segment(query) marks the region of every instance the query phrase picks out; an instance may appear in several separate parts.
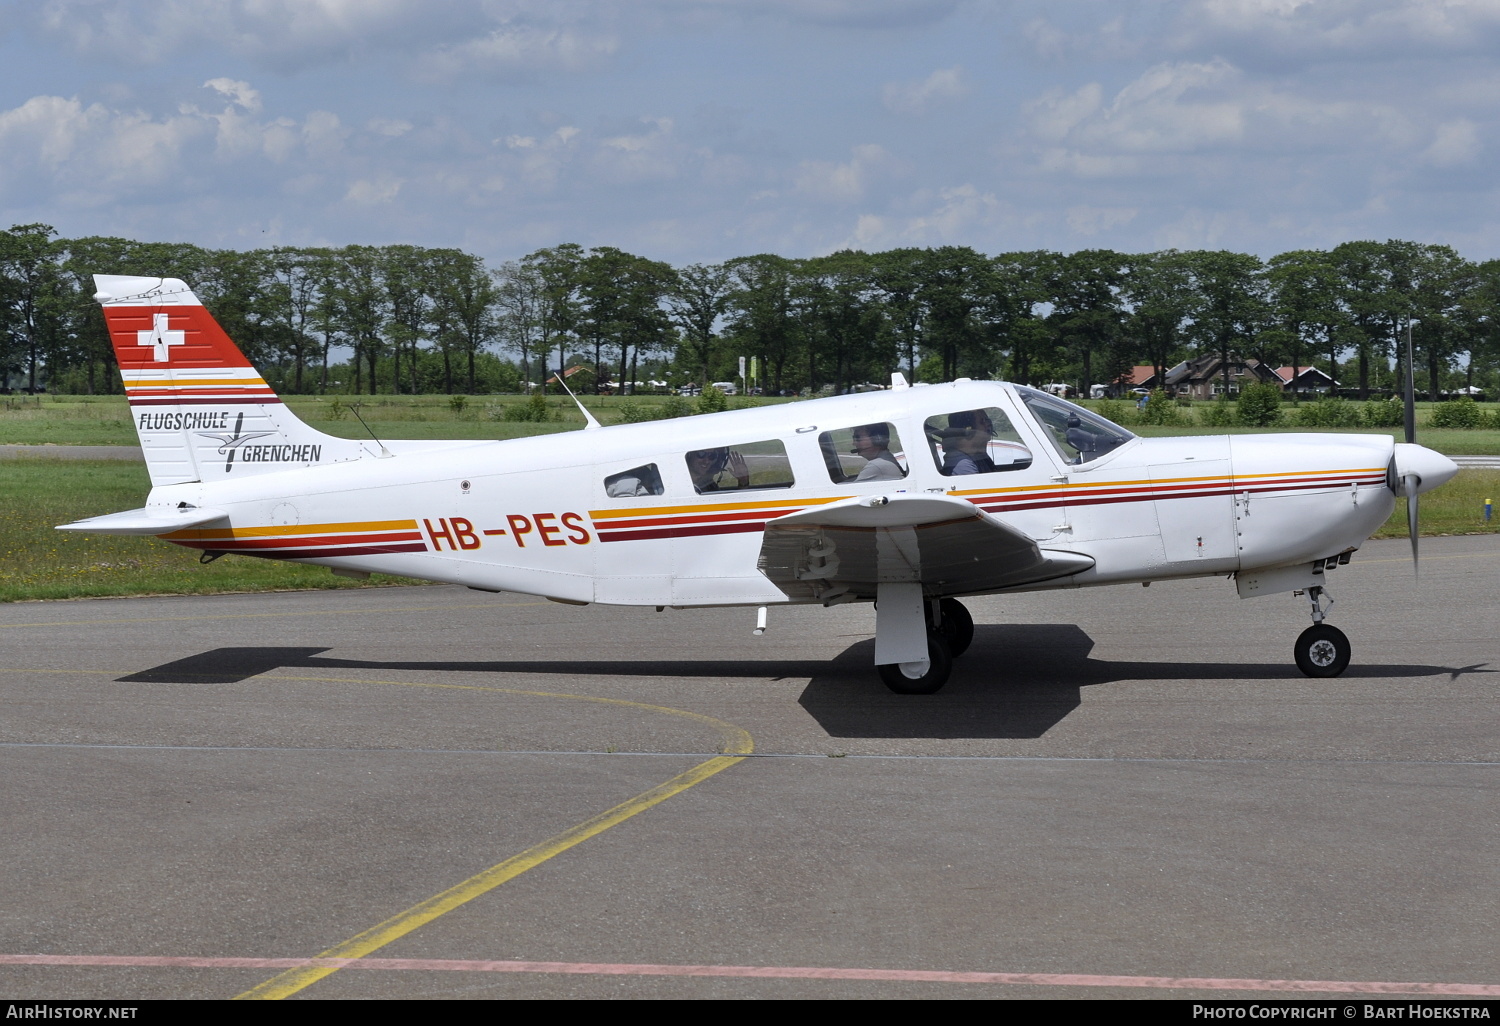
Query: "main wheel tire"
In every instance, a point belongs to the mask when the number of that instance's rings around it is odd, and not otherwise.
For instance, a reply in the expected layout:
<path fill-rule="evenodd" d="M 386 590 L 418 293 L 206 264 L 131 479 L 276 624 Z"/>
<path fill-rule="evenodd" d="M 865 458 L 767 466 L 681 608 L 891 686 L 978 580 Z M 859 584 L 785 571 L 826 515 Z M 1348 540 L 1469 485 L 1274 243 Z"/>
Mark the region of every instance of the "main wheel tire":
<path fill-rule="evenodd" d="M 974 624 L 972 616 L 962 603 L 953 598 L 944 598 L 940 600 L 941 619 L 940 630 L 948 643 L 951 654 L 954 658 L 962 656 L 971 645 L 974 634 Z"/>
<path fill-rule="evenodd" d="M 929 666 L 927 672 L 917 678 L 908 677 L 903 671 L 900 664 L 888 664 L 876 666 L 879 676 L 889 689 L 898 694 L 914 695 L 936 693 L 946 682 L 952 670 L 952 655 L 947 641 L 940 632 L 928 631 L 928 650 Z"/>
<path fill-rule="evenodd" d="M 1338 676 L 1347 668 L 1351 655 L 1351 646 L 1345 634 L 1337 628 L 1327 624 L 1315 624 L 1300 635 L 1295 644 L 1294 651 L 1297 666 L 1306 676 L 1329 678 Z"/>

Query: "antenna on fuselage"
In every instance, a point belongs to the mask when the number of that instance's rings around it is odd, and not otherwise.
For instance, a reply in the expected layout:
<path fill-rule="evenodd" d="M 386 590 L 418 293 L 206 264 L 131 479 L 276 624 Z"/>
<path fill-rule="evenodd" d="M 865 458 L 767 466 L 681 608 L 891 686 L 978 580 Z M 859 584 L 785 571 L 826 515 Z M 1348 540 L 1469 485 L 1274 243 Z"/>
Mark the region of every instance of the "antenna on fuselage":
<path fill-rule="evenodd" d="M 359 412 L 360 403 L 355 403 L 349 407 L 361 424 L 380 448 L 379 458 L 390 458 L 392 455 L 378 438 L 373 431 L 363 419 Z"/>
<path fill-rule="evenodd" d="M 578 407 L 586 420 L 585 430 L 600 428 L 602 426 L 571 391 L 564 381 L 561 372 L 557 377 L 558 383 L 575 403 Z"/>

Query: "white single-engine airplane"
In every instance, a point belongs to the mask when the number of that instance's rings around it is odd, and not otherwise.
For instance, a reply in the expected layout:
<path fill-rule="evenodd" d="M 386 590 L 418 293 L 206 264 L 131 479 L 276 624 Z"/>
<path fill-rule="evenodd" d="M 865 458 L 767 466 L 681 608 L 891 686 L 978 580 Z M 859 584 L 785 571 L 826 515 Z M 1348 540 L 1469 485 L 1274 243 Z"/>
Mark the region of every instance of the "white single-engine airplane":
<path fill-rule="evenodd" d="M 958 596 L 1224 575 L 1235 579 L 1241 597 L 1301 591 L 1310 599 L 1313 624 L 1295 642 L 1295 662 L 1308 676 L 1337 676 L 1348 664 L 1346 635 L 1323 621 L 1331 599 L 1324 581 L 1390 516 L 1397 496 L 1408 496 L 1416 558 L 1415 496 L 1447 481 L 1458 471 L 1452 460 L 1411 442 L 1410 398 L 1406 445 L 1380 435 L 1282 434 L 1143 439 L 1081 407 L 1019 384 L 968 381 L 909 388 L 898 373 L 890 390 L 696 417 L 513 440 L 372 442 L 331 437 L 294 417 L 181 280 L 97 275 L 96 282 L 153 485 L 145 508 L 63 525 L 62 530 L 154 536 L 203 552 L 204 561 L 229 553 L 323 565 L 352 578 L 380 572 L 580 604 L 760 607 L 757 631 L 765 628 L 765 606 L 876 600 L 875 665 L 886 685 L 900 693 L 934 693 L 972 639 L 973 623 Z"/>

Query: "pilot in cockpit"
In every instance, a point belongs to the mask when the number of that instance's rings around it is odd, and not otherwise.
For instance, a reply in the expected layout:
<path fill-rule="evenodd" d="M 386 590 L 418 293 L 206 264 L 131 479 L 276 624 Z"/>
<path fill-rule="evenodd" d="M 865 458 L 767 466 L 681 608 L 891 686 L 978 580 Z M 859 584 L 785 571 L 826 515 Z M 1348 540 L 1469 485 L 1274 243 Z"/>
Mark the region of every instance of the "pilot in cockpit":
<path fill-rule="evenodd" d="M 943 436 L 943 474 L 951 476 L 985 473 L 995 470 L 995 465 L 987 452 L 988 442 L 996 435 L 990 416 L 983 410 L 955 412 L 948 417 L 948 427 Z"/>

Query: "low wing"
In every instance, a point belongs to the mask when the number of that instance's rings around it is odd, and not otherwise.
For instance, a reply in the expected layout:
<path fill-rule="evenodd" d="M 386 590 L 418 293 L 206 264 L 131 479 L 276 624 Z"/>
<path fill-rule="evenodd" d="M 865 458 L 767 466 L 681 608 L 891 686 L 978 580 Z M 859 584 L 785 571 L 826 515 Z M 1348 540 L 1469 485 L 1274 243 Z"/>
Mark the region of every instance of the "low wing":
<path fill-rule="evenodd" d="M 831 601 L 875 595 L 879 583 L 919 583 L 932 595 L 973 594 L 1075 574 L 1094 565 L 1092 557 L 1040 549 L 1034 540 L 964 500 L 937 494 L 900 494 L 857 497 L 778 518 L 767 524 L 757 567 L 792 600 Z"/>
<path fill-rule="evenodd" d="M 202 526 L 228 518 L 228 514 L 222 510 L 194 507 L 180 507 L 158 506 L 106 515 L 58 526 L 56 530 L 130 536 L 155 536 L 178 530 Z"/>

